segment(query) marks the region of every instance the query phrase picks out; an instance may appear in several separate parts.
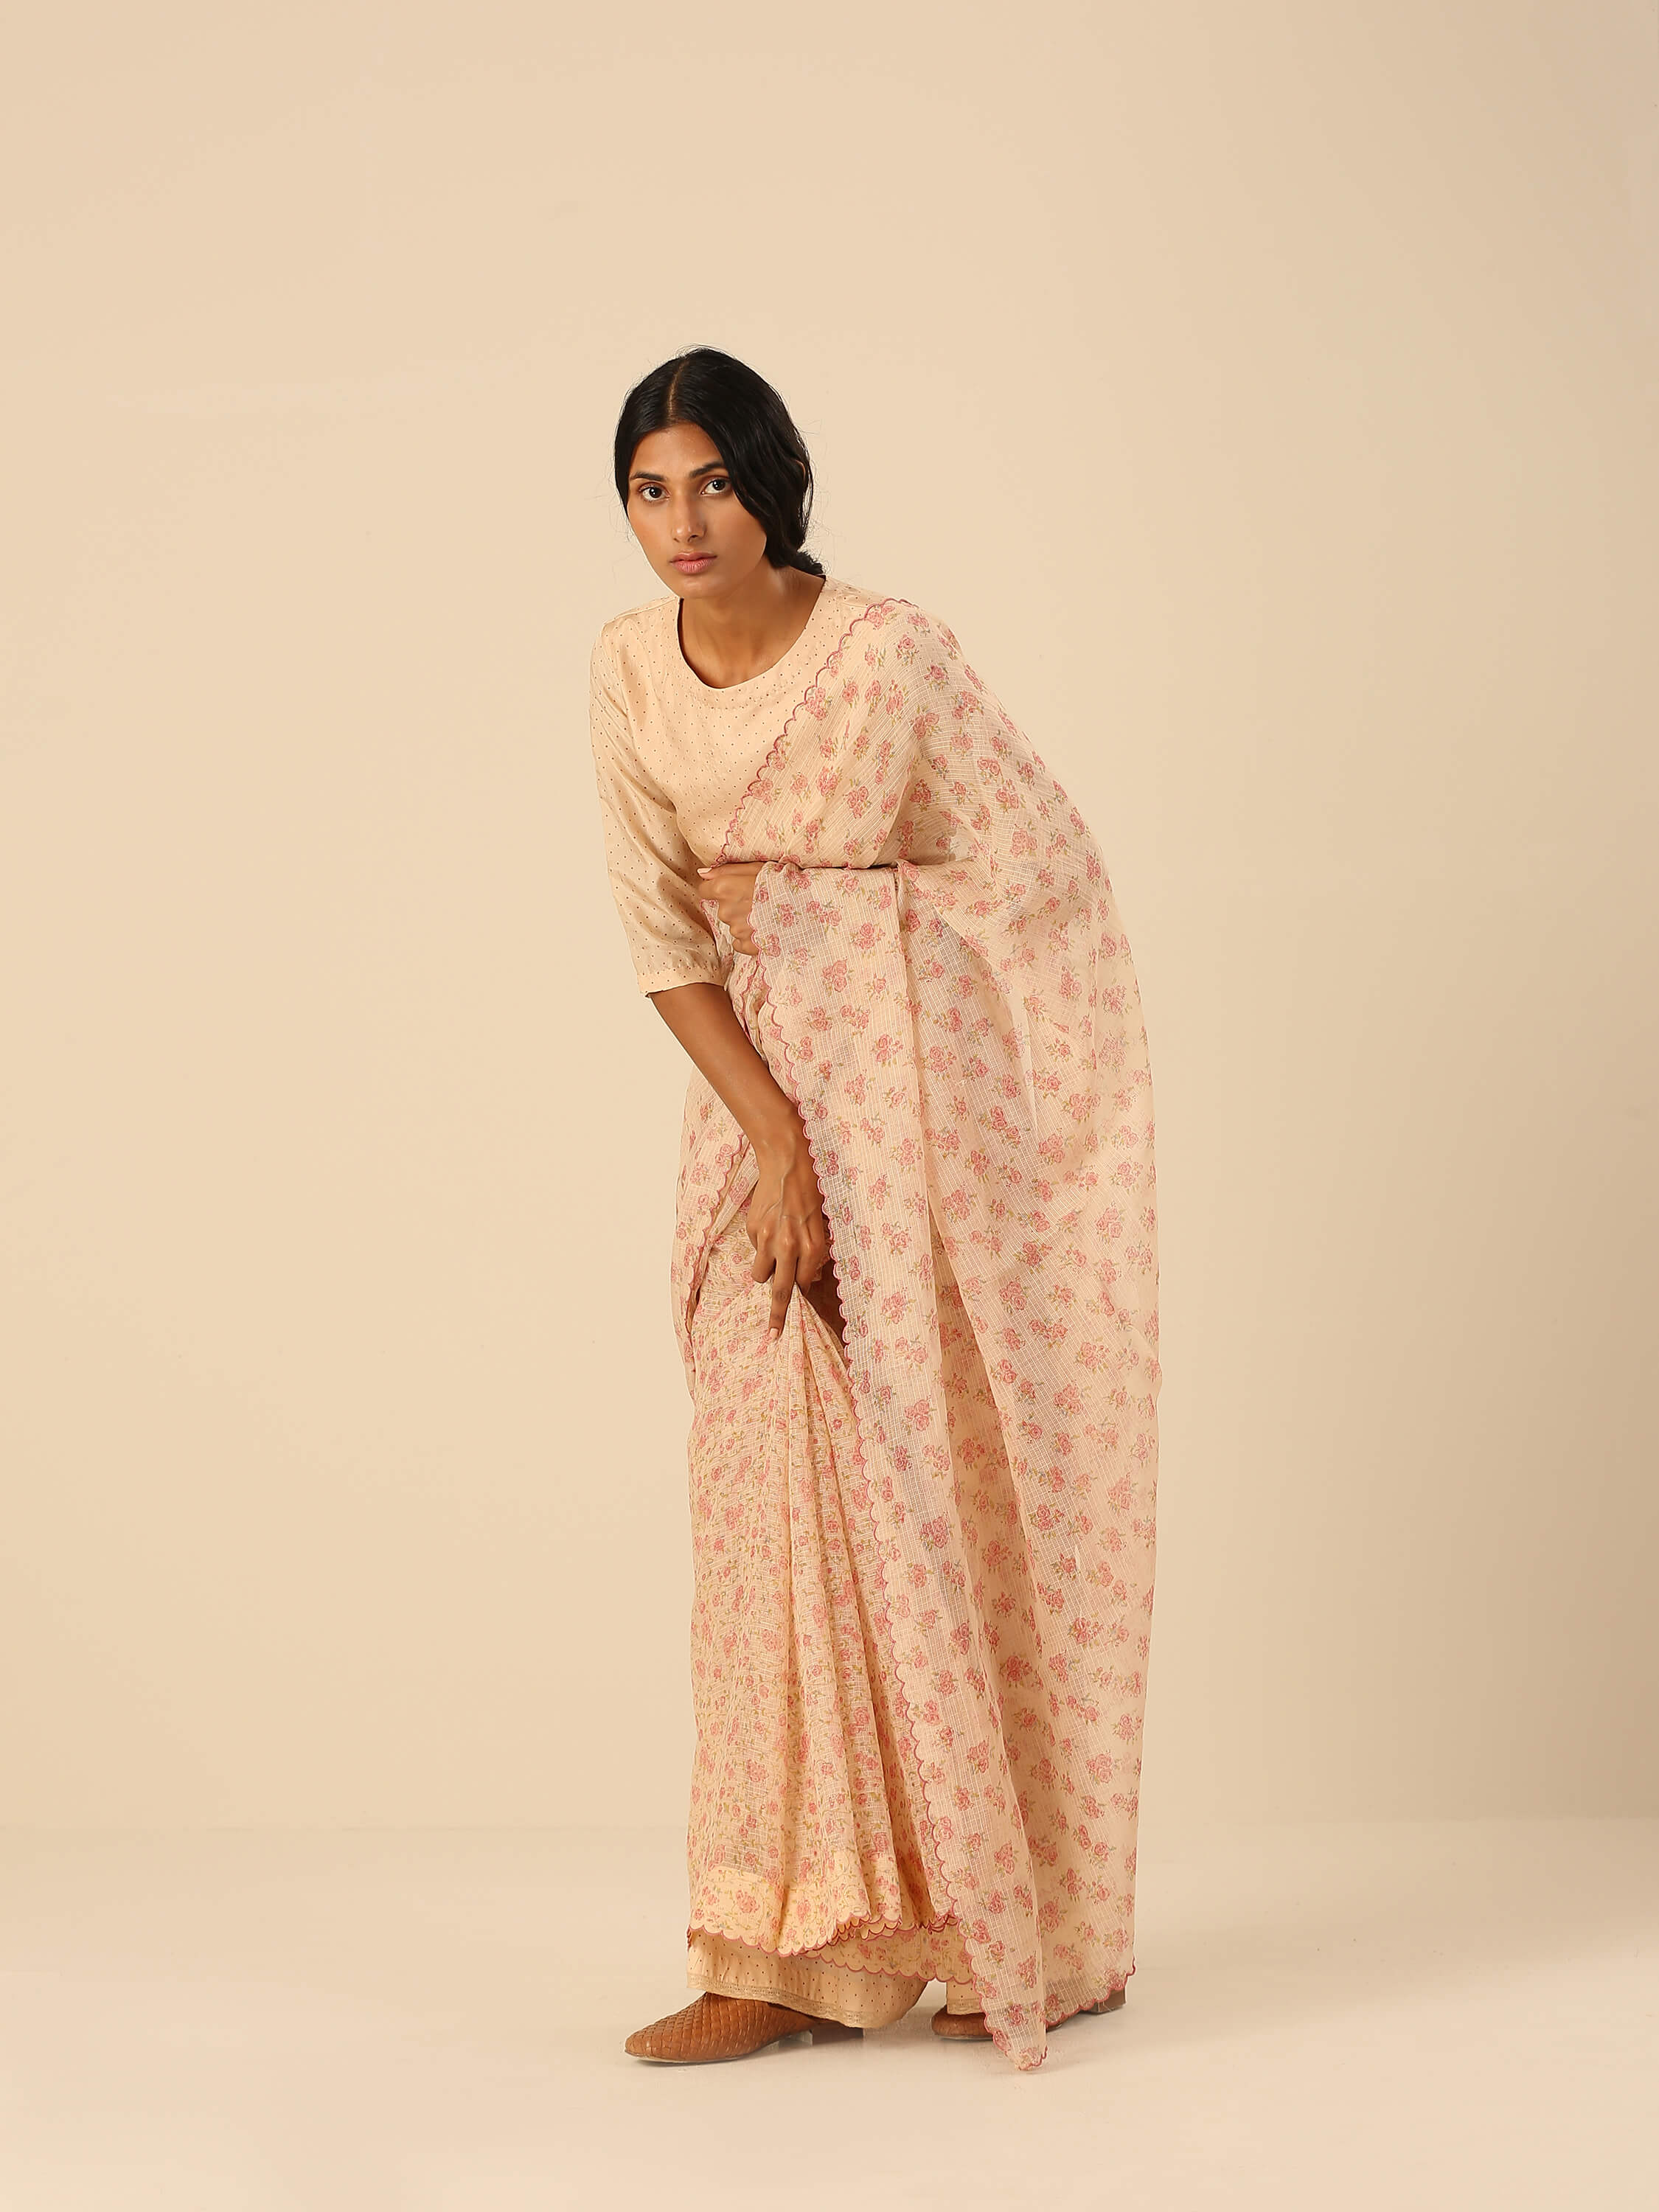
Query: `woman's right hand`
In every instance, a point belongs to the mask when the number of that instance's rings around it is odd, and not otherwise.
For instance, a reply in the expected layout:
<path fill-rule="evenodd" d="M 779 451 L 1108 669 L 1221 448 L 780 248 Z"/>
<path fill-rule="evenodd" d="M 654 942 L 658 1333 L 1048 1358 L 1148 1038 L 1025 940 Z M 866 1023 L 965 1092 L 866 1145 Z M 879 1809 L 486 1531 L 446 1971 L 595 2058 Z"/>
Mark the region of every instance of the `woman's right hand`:
<path fill-rule="evenodd" d="M 757 1152 L 758 1179 L 745 1221 L 756 1254 L 751 1273 L 757 1283 L 771 1278 L 772 1289 L 765 1346 L 774 1343 L 781 1333 L 792 1292 L 798 1288 L 805 1293 L 822 1285 L 811 1300 L 839 1336 L 840 1314 L 835 1294 L 829 1231 L 822 1197 L 804 1131 L 798 1124 L 793 1139 Z"/>
<path fill-rule="evenodd" d="M 708 979 L 661 988 L 649 994 L 656 1008 L 750 1143 L 757 1163 L 759 1179 L 747 1213 L 747 1228 L 756 1253 L 753 1279 L 773 1283 L 766 1345 L 781 1334 L 792 1293 L 799 1288 L 845 1348 L 844 1330 L 823 1206 L 798 1106 L 779 1084 L 741 1024 L 725 986 Z"/>

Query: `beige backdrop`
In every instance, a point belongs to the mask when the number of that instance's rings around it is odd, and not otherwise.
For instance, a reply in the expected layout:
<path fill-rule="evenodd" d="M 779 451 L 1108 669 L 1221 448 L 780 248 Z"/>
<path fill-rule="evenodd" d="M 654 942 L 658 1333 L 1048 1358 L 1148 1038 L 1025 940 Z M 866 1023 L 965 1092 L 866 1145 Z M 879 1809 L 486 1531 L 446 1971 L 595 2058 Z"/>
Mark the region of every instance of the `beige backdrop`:
<path fill-rule="evenodd" d="M 835 572 L 939 612 L 1092 822 L 1126 911 L 1146 1002 L 1158 1112 L 1166 1360 L 1162 1532 L 1146 1782 L 1148 1817 L 1649 1811 L 1659 1805 L 1653 1423 L 1655 657 L 1656 29 L 1638 0 L 1256 0 L 973 8 L 469 4 L 110 5 L 35 7 L 0 67 L 5 299 L 0 888 L 3 1133 L 0 1819 L 18 1824 L 677 1821 L 688 1768 L 685 1399 L 665 1270 L 684 1063 L 630 973 L 605 880 L 585 723 L 586 649 L 602 619 L 656 592 L 608 486 L 608 437 L 626 384 L 684 343 L 722 343 L 777 381 L 806 429 L 823 480 L 817 541 Z"/>

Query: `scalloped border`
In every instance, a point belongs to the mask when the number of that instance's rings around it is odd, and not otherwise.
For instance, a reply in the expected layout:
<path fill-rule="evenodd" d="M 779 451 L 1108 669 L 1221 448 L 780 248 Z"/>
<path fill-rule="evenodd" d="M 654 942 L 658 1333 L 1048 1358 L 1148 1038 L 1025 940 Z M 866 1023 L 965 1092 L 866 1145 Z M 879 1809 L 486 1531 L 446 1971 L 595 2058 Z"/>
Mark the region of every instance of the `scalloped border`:
<path fill-rule="evenodd" d="M 751 802 L 775 765 L 799 715 L 813 690 L 834 672 L 856 629 L 890 609 L 913 604 L 895 594 L 866 602 L 845 629 L 836 643 L 808 682 L 739 799 L 727 824 L 714 866 L 728 862 L 730 843 Z"/>
<path fill-rule="evenodd" d="M 778 1945 L 756 1942 L 752 1937 L 711 1919 L 700 1918 L 694 1913 L 687 1926 L 688 1939 L 698 1933 L 717 1937 L 762 1956 L 834 1966 L 847 1971 L 891 1976 L 892 1969 L 857 1964 L 850 1960 L 821 1959 L 822 1951 L 839 1945 L 881 1940 L 895 1936 L 933 1936 L 955 1928 L 960 1936 L 960 1925 L 950 1913 L 935 1920 L 869 1923 L 856 1920 L 838 1923 L 834 1932 L 813 1944 L 787 1951 Z M 965 1951 L 967 1938 L 961 1936 Z"/>

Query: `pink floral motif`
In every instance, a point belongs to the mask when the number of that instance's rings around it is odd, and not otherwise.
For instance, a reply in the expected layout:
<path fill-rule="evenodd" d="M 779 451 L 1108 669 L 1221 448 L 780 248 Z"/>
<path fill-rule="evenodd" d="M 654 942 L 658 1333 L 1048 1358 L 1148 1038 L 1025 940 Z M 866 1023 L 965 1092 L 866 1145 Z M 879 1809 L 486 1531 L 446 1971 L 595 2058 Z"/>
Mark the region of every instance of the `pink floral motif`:
<path fill-rule="evenodd" d="M 904 600 L 868 605 L 819 672 L 732 815 L 720 858 L 758 858 L 749 957 L 719 932 L 738 1018 L 802 1113 L 830 1220 L 846 1347 L 801 1297 L 751 1389 L 722 1314 L 765 1308 L 733 1235 L 755 1169 L 741 1132 L 700 1076 L 687 1092 L 672 1275 L 676 1324 L 696 1402 L 695 1478 L 732 1492 L 700 1499 L 699 1766 L 693 1832 L 694 1923 L 747 1942 L 892 1972 L 890 1945 L 957 1943 L 999 2046 L 1022 2068 L 1041 2063 L 1048 2026 L 1121 1986 L 1133 1968 L 1134 1843 L 1154 1559 L 1158 1366 L 1152 1088 L 1135 975 L 1103 859 L 1080 815 L 939 623 Z M 805 1622 L 732 1615 L 734 1560 L 764 1547 L 806 1560 Z M 779 1516 L 789 1485 L 757 1472 L 801 1436 L 820 1438 L 841 1486 L 834 1526 Z M 766 1702 L 762 1654 L 793 1636 L 788 1693 L 745 1769 L 720 1735 L 720 1718 Z M 803 1752 L 808 1803 L 780 1828 L 777 1798 Z M 855 1660 L 854 1593 L 867 1607 L 884 1664 Z"/>

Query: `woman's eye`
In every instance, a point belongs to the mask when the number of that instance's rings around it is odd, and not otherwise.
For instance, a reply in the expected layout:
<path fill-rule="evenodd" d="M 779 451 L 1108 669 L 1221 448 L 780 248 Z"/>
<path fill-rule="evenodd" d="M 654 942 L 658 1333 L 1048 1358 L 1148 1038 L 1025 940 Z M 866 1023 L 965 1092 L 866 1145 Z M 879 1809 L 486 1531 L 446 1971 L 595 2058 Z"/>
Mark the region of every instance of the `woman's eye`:
<path fill-rule="evenodd" d="M 726 489 L 730 481 L 723 477 L 714 477 L 706 480 L 704 487 L 705 490 Z"/>

